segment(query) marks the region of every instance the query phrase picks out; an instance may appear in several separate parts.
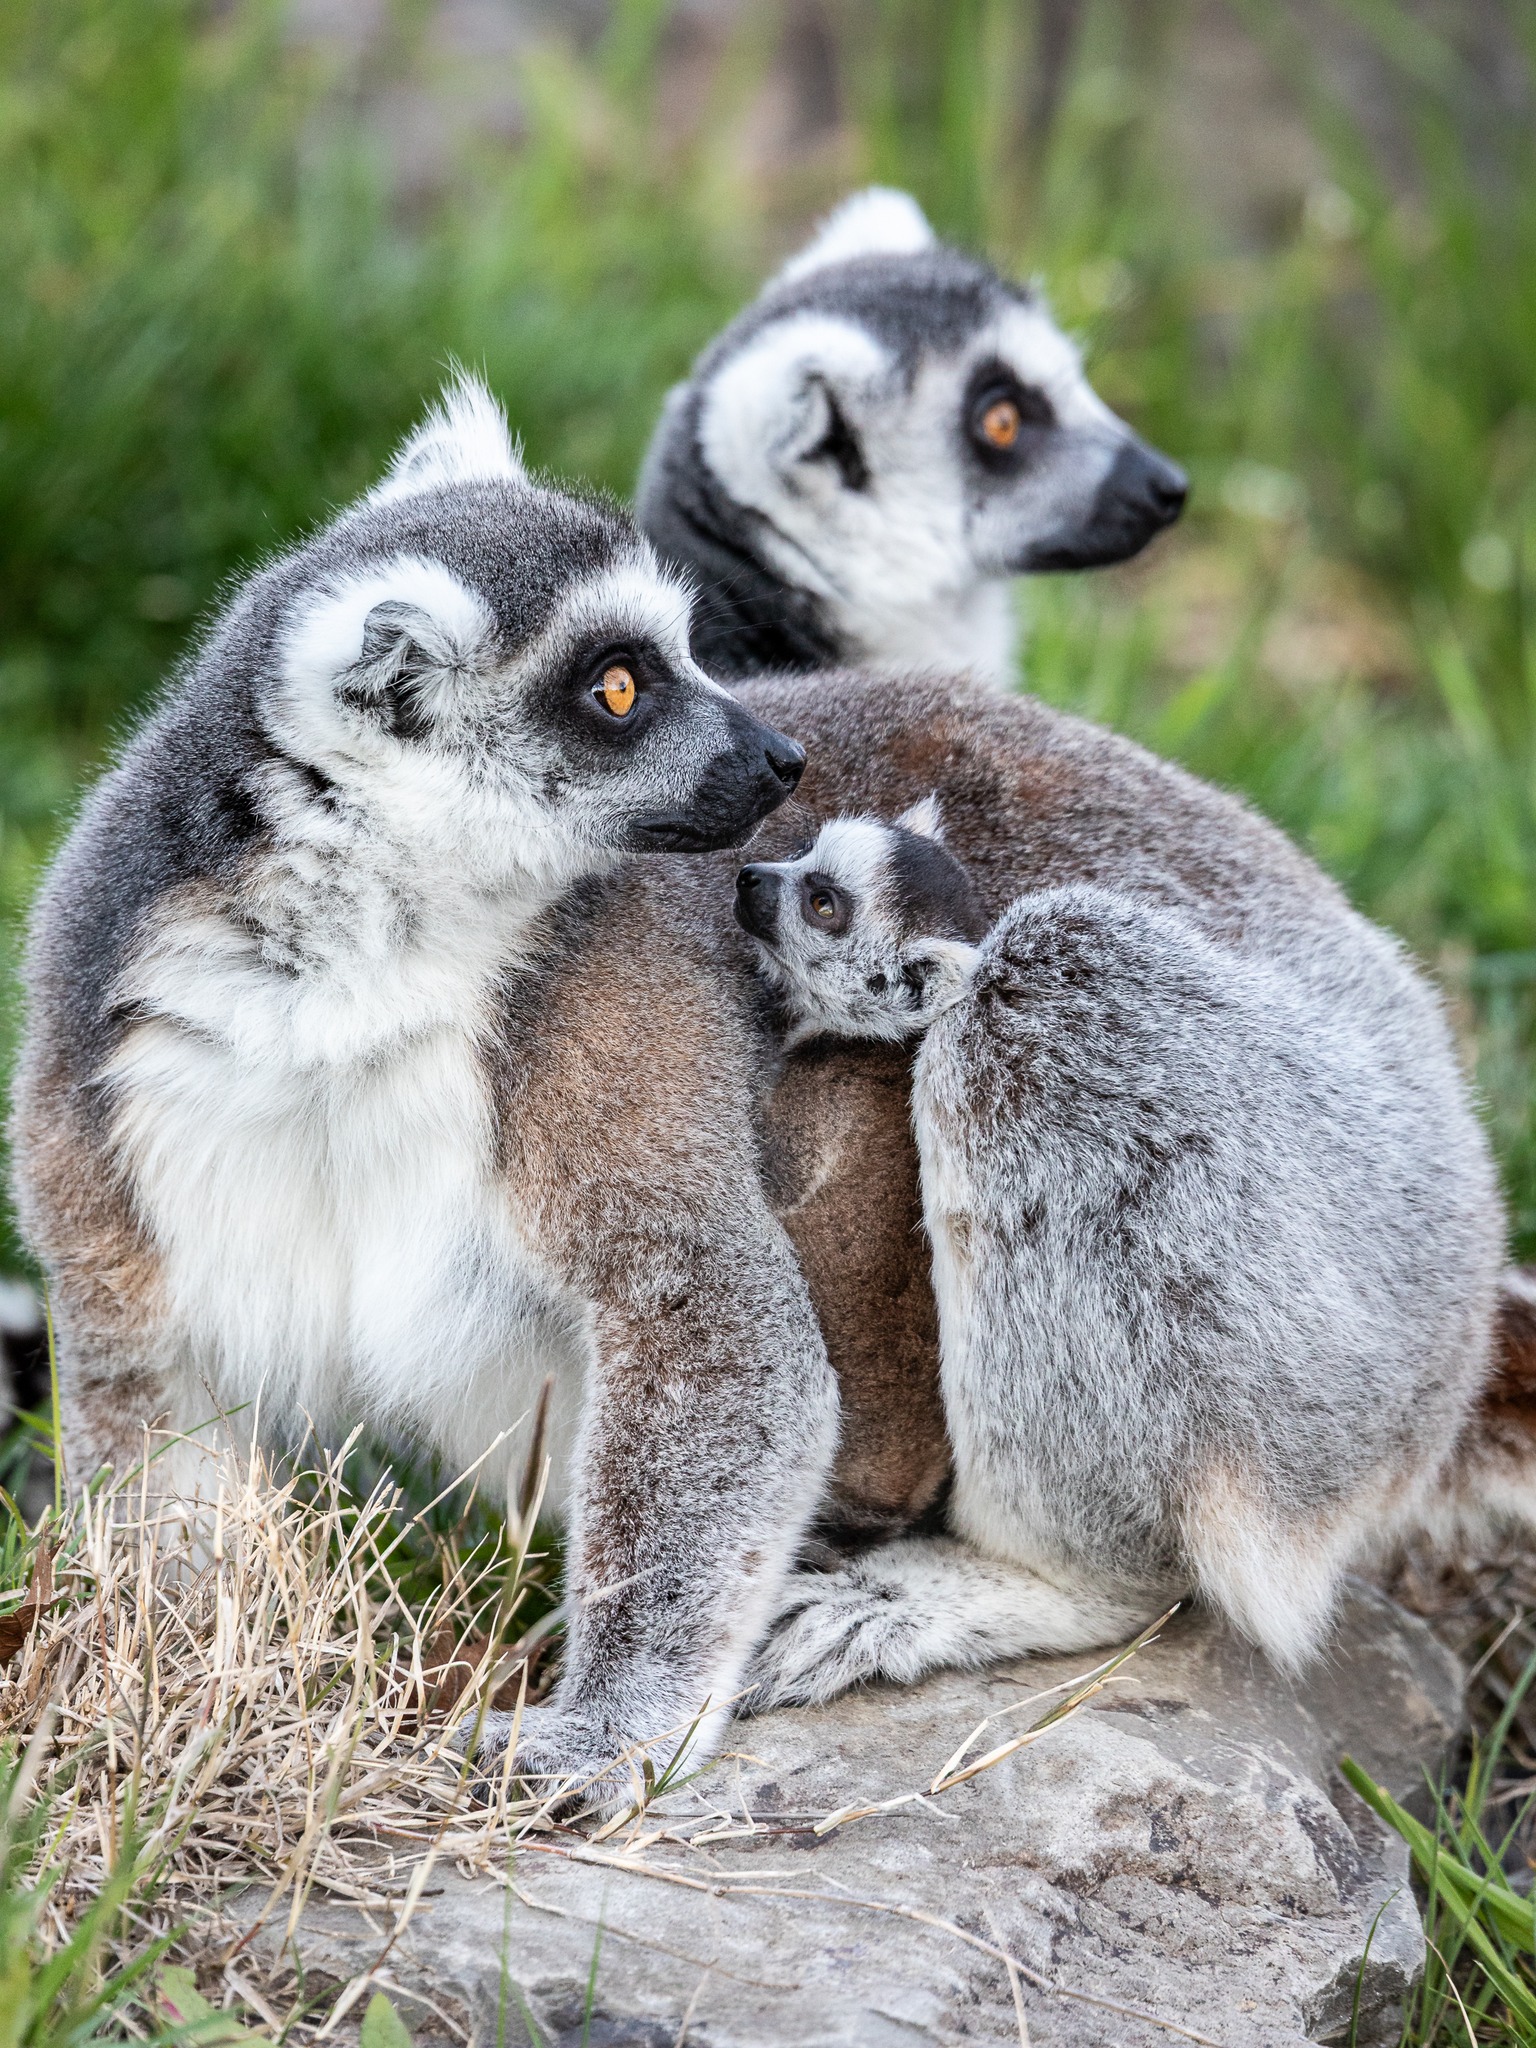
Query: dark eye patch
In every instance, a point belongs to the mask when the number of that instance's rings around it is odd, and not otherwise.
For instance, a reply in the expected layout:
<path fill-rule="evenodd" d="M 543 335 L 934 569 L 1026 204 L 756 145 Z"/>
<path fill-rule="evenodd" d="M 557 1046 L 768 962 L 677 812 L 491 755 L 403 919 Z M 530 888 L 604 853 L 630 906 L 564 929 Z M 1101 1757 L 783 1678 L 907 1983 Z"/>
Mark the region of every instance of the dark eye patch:
<path fill-rule="evenodd" d="M 971 381 L 962 415 L 966 438 L 974 455 L 988 468 L 1004 472 L 1015 468 L 1029 453 L 1038 435 L 1058 424 L 1052 402 L 1040 388 L 1024 384 L 1006 365 L 995 363 L 981 366 Z"/>

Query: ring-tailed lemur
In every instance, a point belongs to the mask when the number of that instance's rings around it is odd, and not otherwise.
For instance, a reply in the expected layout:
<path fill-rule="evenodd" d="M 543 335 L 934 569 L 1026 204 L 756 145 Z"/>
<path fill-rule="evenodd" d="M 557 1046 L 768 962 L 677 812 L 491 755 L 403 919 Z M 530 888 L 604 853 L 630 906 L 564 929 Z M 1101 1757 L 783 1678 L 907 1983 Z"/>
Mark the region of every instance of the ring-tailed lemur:
<path fill-rule="evenodd" d="M 1028 571 L 1081 568 L 1125 560 L 1180 514 L 1187 488 L 1183 472 L 1141 442 L 1098 398 L 1038 291 L 1009 284 L 986 266 L 938 243 L 914 200 L 878 187 L 849 199 L 701 356 L 688 381 L 671 392 L 639 478 L 637 517 L 664 557 L 698 580 L 694 649 L 715 674 L 814 669 L 838 661 L 969 669 L 996 682 L 1012 682 L 1015 623 L 1009 579 Z"/>
<path fill-rule="evenodd" d="M 737 846 L 795 787 L 805 756 L 704 676 L 688 652 L 688 595 L 619 512 L 532 484 L 487 393 L 466 381 L 405 445 L 377 489 L 239 591 L 164 704 L 92 794 L 38 898 L 28 969 L 29 1013 L 13 1117 L 19 1206 L 52 1288 L 73 1481 L 139 1462 L 147 1423 L 189 1433 L 242 1405 L 279 1439 L 373 1419 L 468 1465 L 527 1411 L 554 1372 L 555 1504 L 566 1502 L 584 1377 L 572 1597 L 608 1598 L 569 1668 L 587 1760 L 722 1708 L 811 1505 L 831 1444 L 836 1397 L 789 1247 L 751 1188 L 750 1099 L 739 1080 L 681 1076 L 689 1100 L 671 1109 L 650 1070 L 664 1035 L 728 1070 L 739 1025 L 698 984 L 711 943 L 676 934 L 622 982 L 635 857 Z M 763 1442 L 701 1558 L 690 1558 L 686 1520 L 765 1401 L 783 1438 Z M 607 916 L 617 992 L 582 987 L 597 955 L 581 939 L 592 917 Z M 647 1436 L 683 1423 L 671 1508 Z M 189 1444 L 159 1467 L 169 1491 L 201 1486 L 203 1449 Z M 637 1526 L 626 1457 L 638 1458 L 661 1531 Z M 646 1094 L 603 1157 L 598 1136 Z M 650 1624 L 623 1598 L 638 1579 Z"/>
<path fill-rule="evenodd" d="M 906 1540 L 791 1582 L 754 1670 L 761 1704 L 817 1700 L 873 1675 L 910 1679 L 937 1665 L 1105 1643 L 1195 1590 L 1283 1666 L 1297 1667 L 1323 1638 L 1343 1573 L 1439 1519 L 1478 1462 L 1451 1448 L 1477 1438 L 1500 1236 L 1491 1164 L 1437 1001 L 1393 941 L 1350 911 L 1319 876 L 1255 890 L 1232 869 L 1237 901 L 1212 900 L 1222 850 L 1165 866 L 1144 830 L 1129 858 L 1050 863 L 984 935 L 966 868 L 945 849 L 931 801 L 897 820 L 836 816 L 799 852 L 740 871 L 734 914 L 760 945 L 794 1042 L 815 1037 L 920 1039 L 911 1104 L 938 1306 L 943 1408 L 954 1458 L 946 1538 Z"/>
<path fill-rule="evenodd" d="M 943 845 L 938 804 L 931 796 L 892 823 L 845 817 L 825 825 L 810 845 L 789 861 L 744 864 L 736 881 L 735 919 L 762 947 L 761 962 L 766 976 L 781 994 L 789 1024 L 786 1047 L 820 1035 L 901 1042 L 922 1032 L 967 985 L 986 924 L 969 873 Z"/>

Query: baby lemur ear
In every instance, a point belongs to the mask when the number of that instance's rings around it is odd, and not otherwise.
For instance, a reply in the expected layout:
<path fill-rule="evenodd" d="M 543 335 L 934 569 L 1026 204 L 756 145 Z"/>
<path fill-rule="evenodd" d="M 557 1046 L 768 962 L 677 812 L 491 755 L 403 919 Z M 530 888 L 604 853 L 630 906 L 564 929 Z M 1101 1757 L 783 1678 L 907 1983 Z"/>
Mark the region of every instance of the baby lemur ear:
<path fill-rule="evenodd" d="M 439 402 L 401 444 L 383 480 L 367 495 L 366 503 L 378 504 L 449 484 L 491 481 L 526 483 L 526 473 L 511 438 L 503 411 L 484 384 L 463 372 L 445 387 Z"/>
<path fill-rule="evenodd" d="M 945 841 L 942 814 L 939 799 L 935 791 L 905 810 L 895 822 L 907 831 L 941 844 Z"/>
<path fill-rule="evenodd" d="M 961 941 L 934 937 L 921 939 L 902 950 L 900 977 L 908 996 L 915 1021 L 927 1022 L 961 998 L 967 991 L 979 952 L 977 947 Z"/>

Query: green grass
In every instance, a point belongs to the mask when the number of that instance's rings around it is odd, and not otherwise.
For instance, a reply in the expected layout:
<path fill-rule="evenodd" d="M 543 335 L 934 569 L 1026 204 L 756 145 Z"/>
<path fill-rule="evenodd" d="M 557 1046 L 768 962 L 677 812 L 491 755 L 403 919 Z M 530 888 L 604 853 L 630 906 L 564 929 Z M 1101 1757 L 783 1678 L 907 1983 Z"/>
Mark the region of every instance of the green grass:
<path fill-rule="evenodd" d="M 1505 1751 L 1521 1701 L 1536 1676 L 1536 1658 L 1526 1664 L 1497 1723 L 1473 1747 L 1461 1782 L 1432 1789 L 1432 1816 L 1428 1824 L 1407 1811 L 1348 1757 L 1340 1767 L 1351 1788 L 1407 1843 L 1424 1918 L 1428 1952 L 1426 1969 L 1411 1998 L 1404 2033 L 1405 2048 L 1526 2048 L 1536 2037 L 1536 1907 L 1528 1893 L 1510 1883 L 1511 1846 L 1527 1829 L 1534 1802 L 1527 1782 L 1517 1804 L 1508 1797 Z"/>
<path fill-rule="evenodd" d="M 1170 87 L 1188 17 L 1181 0 L 1097 0 L 1053 110 L 1038 100 L 1039 28 L 1028 0 L 839 0 L 832 11 L 852 132 L 834 158 L 745 177 L 736 134 L 779 30 L 773 9 L 748 9 L 695 130 L 680 136 L 657 109 L 661 0 L 621 0 L 606 38 L 582 54 L 553 40 L 529 54 L 520 145 L 469 147 L 430 200 L 396 198 L 367 108 L 391 79 L 421 66 L 422 7 L 400 0 L 387 44 L 349 75 L 285 41 L 277 0 L 0 0 L 0 977 L 0 1063 L 16 1024 L 12 969 L 34 881 L 79 789 L 172 670 L 224 585 L 370 479 L 451 358 L 485 369 L 537 464 L 627 492 L 663 392 L 815 209 L 862 176 L 910 185 L 943 230 L 1046 282 L 1107 399 L 1190 467 L 1196 488 L 1186 525 L 1144 570 L 1033 586 L 1025 676 L 1043 696 L 1111 723 L 1255 800 L 1440 973 L 1477 1069 L 1522 1251 L 1536 1251 L 1536 124 L 1497 119 L 1455 49 L 1390 0 L 1339 0 L 1382 50 L 1393 79 L 1399 149 L 1392 183 L 1277 8 L 1247 14 L 1310 120 L 1325 169 L 1302 207 L 1242 239 L 1205 204 Z M 1467 1936 L 1449 1965 L 1479 2040 L 1536 2040 Z M 1475 1788 L 1440 1816 L 1441 1846 L 1482 1871 Z M 1462 2041 L 1449 1976 L 1413 2038 Z M 1536 8 L 1508 0 L 1506 24 L 1536 72 Z M 0 1215 L 0 1269 L 23 1257 Z M 0 1573 L 24 1562 L 14 1528 Z"/>

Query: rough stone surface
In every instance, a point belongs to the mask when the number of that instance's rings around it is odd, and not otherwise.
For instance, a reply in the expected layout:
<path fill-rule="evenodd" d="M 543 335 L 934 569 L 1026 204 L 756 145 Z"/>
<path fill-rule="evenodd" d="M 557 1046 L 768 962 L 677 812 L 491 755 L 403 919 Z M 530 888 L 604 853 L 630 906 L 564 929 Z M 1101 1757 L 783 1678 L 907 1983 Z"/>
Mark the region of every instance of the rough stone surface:
<path fill-rule="evenodd" d="M 1149 2011 L 1228 2048 L 1347 2040 L 1357 1978 L 1362 1985 L 1358 2042 L 1395 2042 L 1402 1997 L 1421 1966 L 1423 1946 L 1403 1848 L 1343 1785 L 1334 1766 L 1347 1752 L 1400 1795 L 1420 1787 L 1460 1723 L 1460 1670 L 1425 1628 L 1368 1587 L 1353 1588 L 1329 1661 L 1294 1688 L 1202 1616 L 1176 1620 L 1109 1690 L 1036 1744 L 937 1799 L 814 1835 L 813 1818 L 925 1786 L 979 1719 L 1091 1665 L 1092 1658 L 1031 1660 L 978 1675 L 943 1674 L 914 1689 L 877 1688 L 818 1710 L 784 1711 L 735 1727 L 736 1754 L 662 1803 L 681 1833 L 734 1825 L 742 1832 L 693 1848 L 656 1841 L 639 1852 L 649 1871 L 766 1889 L 730 1898 L 558 1854 L 612 1855 L 624 1834 L 588 1850 L 572 1833 L 517 1851 L 512 1899 L 494 1882 L 439 1877 L 390 1958 L 391 1979 L 465 2021 L 476 2042 L 525 2040 L 593 2048 L 918 2048 L 918 2043 L 1015 2043 L 1021 2038 L 1005 1967 L 952 1934 L 852 1903 L 871 1899 L 928 1913 L 998 1942 L 1054 1983 Z M 1142 2021 L 1024 1986 L 1032 2042 L 1136 2048 L 1179 2038 Z M 307 1910 L 298 1944 L 310 1972 L 347 1977 L 378 1955 L 380 1929 L 353 1909 L 328 1904 Z M 437 2023 L 399 1996 L 422 2036 Z M 775 1896 L 775 1890 L 849 1895 L 847 1900 Z"/>

